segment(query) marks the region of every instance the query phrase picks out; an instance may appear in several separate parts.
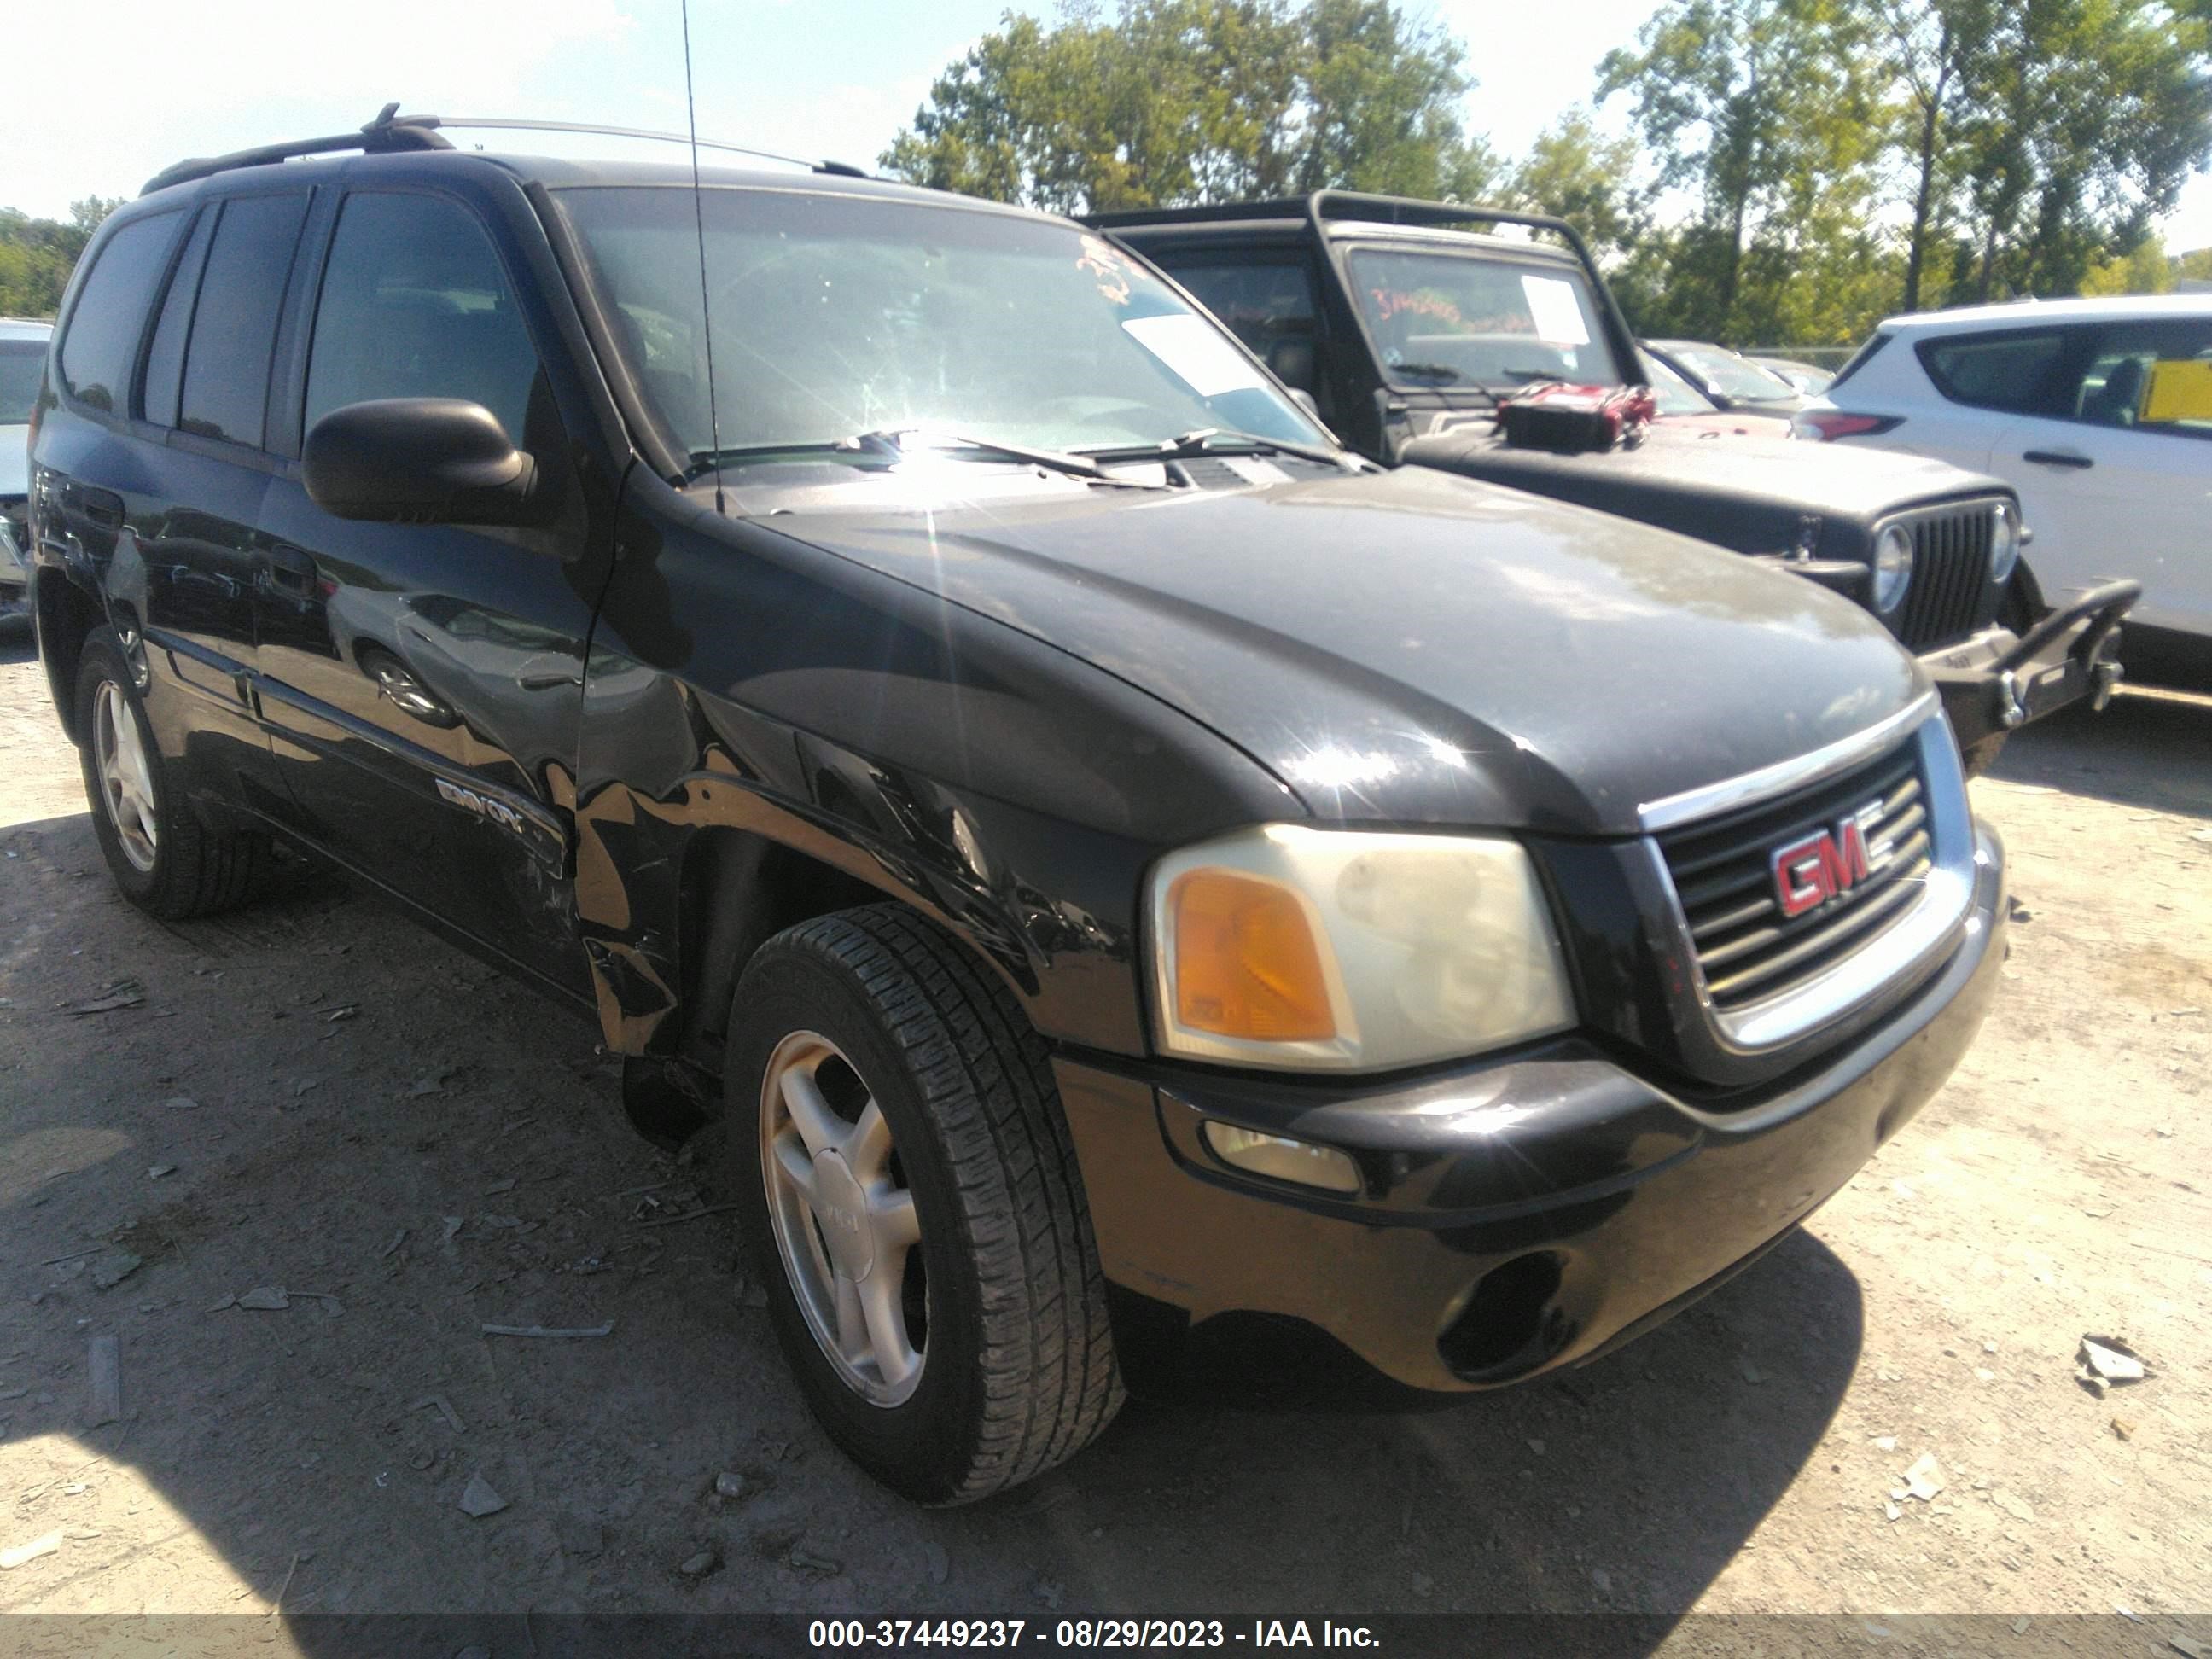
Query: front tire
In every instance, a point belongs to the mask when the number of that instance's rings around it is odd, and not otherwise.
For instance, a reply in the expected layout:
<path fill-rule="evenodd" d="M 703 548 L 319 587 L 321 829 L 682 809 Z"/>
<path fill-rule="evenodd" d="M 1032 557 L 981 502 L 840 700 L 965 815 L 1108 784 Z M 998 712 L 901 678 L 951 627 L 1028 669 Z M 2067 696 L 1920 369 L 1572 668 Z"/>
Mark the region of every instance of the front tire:
<path fill-rule="evenodd" d="M 726 1152 L 754 1259 L 769 1282 L 770 1312 L 787 1358 L 815 1415 L 841 1449 L 884 1484 L 924 1504 L 969 1503 L 1032 1478 L 1079 1451 L 1109 1423 L 1123 1398 L 1082 1186 L 1043 1046 L 1008 993 L 945 937 L 900 908 L 883 904 L 822 917 L 778 934 L 756 953 L 737 988 L 727 1048 Z"/>
<path fill-rule="evenodd" d="M 199 820 L 177 786 L 156 744 L 121 642 L 112 629 L 102 626 L 86 637 L 76 690 L 76 731 L 80 734 L 82 775 L 97 838 L 118 888 L 131 902 L 162 921 L 181 920 L 234 908 L 250 897 L 269 861 L 270 845 L 265 836 L 249 831 L 214 830 Z"/>

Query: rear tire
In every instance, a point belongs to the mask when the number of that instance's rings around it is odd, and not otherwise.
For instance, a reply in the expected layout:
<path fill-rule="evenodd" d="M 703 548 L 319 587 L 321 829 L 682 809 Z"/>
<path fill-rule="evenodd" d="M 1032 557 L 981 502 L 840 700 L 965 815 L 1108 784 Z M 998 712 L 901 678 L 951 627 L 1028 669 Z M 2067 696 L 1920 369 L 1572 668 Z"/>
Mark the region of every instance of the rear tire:
<path fill-rule="evenodd" d="M 1084 1192 L 1044 1048 L 1008 992 L 944 936 L 899 907 L 881 904 L 824 916 L 784 931 L 759 948 L 737 986 L 727 1050 L 726 1158 L 781 1346 L 813 1413 L 841 1449 L 884 1485 L 926 1504 L 969 1503 L 1029 1480 L 1073 1455 L 1108 1425 L 1123 1399 Z"/>
<path fill-rule="evenodd" d="M 101 626 L 88 635 L 82 647 L 76 689 L 76 721 L 84 783 L 97 837 L 118 889 L 136 905 L 161 920 L 177 921 L 233 908 L 249 899 L 270 860 L 270 843 L 252 831 L 211 829 L 195 814 L 156 745 L 120 641 L 112 629 Z"/>

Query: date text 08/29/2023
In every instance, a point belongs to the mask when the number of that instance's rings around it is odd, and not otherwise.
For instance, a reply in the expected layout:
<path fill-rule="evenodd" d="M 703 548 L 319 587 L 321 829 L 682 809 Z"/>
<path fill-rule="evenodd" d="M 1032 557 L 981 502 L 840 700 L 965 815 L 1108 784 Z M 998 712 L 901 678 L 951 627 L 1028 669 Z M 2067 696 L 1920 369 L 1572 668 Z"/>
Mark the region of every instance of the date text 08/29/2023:
<path fill-rule="evenodd" d="M 1050 1625 L 1025 1620 L 812 1620 L 808 1626 L 808 1644 L 815 1650 L 927 1647 L 1014 1648 L 1031 1644 L 1064 1649 L 1224 1648 L 1233 1644 L 1260 1648 L 1324 1648 L 1376 1650 L 1382 1644 L 1370 1626 L 1301 1620 L 1252 1620 L 1243 1628 L 1221 1620 L 1060 1620 Z"/>

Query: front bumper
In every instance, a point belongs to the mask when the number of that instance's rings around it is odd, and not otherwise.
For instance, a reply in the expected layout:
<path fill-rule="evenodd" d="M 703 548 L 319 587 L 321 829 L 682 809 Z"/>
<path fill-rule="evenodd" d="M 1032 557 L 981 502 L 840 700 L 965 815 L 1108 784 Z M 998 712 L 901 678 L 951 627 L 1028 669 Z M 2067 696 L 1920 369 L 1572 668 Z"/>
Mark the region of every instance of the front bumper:
<path fill-rule="evenodd" d="M 2122 678 L 2120 664 L 2111 658 L 2121 617 L 2140 596 L 2140 583 L 2119 580 L 2097 587 L 2055 611 L 2021 637 L 1995 626 L 1966 641 L 1923 655 L 1920 664 L 1938 689 L 1971 776 L 1986 768 L 2011 730 L 2089 696 L 2101 708 Z"/>
<path fill-rule="evenodd" d="M 1992 833 L 1977 829 L 1975 897 L 1946 965 L 1887 1019 L 1807 1069 L 1717 1103 L 1686 1102 L 1580 1039 L 1412 1084 L 1369 1085 L 1137 1069 L 1062 1057 L 1054 1062 L 1104 1270 L 1122 1308 L 1166 1309 L 1178 1334 L 1226 1316 L 1260 1315 L 1310 1326 L 1396 1383 L 1444 1393 L 1497 1387 L 1589 1359 L 1658 1322 L 1768 1247 L 1824 1202 L 1941 1087 L 1978 1030 L 1997 981 L 2005 918 L 2002 850 Z M 1343 1148 L 1361 1165 L 1365 1190 L 1343 1199 L 1244 1174 L 1212 1157 L 1198 1130 L 1207 1117 Z M 1155 1316 L 1141 1334 L 1156 1345 L 1163 1322 Z"/>

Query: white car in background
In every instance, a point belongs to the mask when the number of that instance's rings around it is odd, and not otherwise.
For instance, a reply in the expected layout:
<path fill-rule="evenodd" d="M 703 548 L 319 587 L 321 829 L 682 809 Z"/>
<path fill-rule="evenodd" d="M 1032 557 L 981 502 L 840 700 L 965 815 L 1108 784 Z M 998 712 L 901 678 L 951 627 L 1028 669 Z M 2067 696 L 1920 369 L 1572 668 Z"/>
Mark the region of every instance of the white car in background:
<path fill-rule="evenodd" d="M 2143 595 L 2127 619 L 2123 653 L 2130 678 L 2212 690 L 2212 294 L 2130 298 L 2027 301 L 1886 319 L 1820 397 L 1794 417 L 1798 436 L 1914 452 L 1998 476 L 2016 489 L 2033 539 L 2029 559 L 2050 604 L 2117 578 L 2140 580 Z"/>
<path fill-rule="evenodd" d="M 52 327 L 48 323 L 0 318 L 0 632 L 17 625 L 24 615 L 29 560 L 27 513 L 28 419 L 39 386 Z"/>

